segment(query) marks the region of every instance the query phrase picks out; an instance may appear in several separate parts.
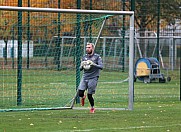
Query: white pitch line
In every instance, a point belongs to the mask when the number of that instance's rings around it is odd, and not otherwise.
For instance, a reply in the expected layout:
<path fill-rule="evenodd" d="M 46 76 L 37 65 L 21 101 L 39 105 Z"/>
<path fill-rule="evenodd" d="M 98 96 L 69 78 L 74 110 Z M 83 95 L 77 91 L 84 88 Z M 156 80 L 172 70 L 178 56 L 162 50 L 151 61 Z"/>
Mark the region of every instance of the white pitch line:
<path fill-rule="evenodd" d="M 75 130 L 59 131 L 60 132 L 87 132 L 94 131 L 109 130 L 123 130 L 136 129 L 151 128 L 161 128 L 166 127 L 177 126 L 181 126 L 181 124 L 173 124 L 171 125 L 157 126 L 139 126 L 127 127 L 123 128 L 125 127 L 121 128 L 106 128 L 92 129 L 77 130 Z"/>
<path fill-rule="evenodd" d="M 126 79 L 121 81 L 109 82 L 100 82 L 98 83 L 109 84 L 122 83 L 128 81 L 130 79 L 128 78 Z"/>
<path fill-rule="evenodd" d="M 76 128 L 73 130 L 63 130 L 53 131 L 56 132 L 88 132 L 93 131 L 108 130 L 125 130 L 136 129 L 151 128 L 159 128 L 168 127 L 177 126 L 181 126 L 181 124 L 171 124 L 171 125 L 157 126 L 134 126 L 130 127 L 116 128 L 106 128 L 92 129 L 88 129 L 76 130 L 74 130 L 78 128 Z"/>
<path fill-rule="evenodd" d="M 67 83 L 50 83 L 50 85 L 67 85 Z"/>
<path fill-rule="evenodd" d="M 126 108 L 94 108 L 97 110 L 119 110 L 117 111 L 122 110 L 129 110 Z M 89 110 L 91 108 L 87 107 L 74 107 L 71 109 L 76 110 Z"/>

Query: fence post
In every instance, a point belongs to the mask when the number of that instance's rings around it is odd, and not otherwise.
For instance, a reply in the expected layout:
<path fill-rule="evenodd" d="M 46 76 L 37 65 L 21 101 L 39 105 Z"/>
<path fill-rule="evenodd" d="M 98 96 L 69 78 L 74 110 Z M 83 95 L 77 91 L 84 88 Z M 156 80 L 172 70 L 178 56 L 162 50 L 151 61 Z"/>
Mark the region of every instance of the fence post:
<path fill-rule="evenodd" d="M 160 34 L 159 36 L 160 32 L 160 0 L 157 0 L 157 58 L 159 62 L 160 49 L 159 51 L 160 44 L 159 46 L 159 40 Z"/>
<path fill-rule="evenodd" d="M 21 93 L 22 87 L 22 11 L 18 11 L 18 60 L 17 64 L 18 62 L 17 77 L 17 105 L 21 105 L 22 103 L 22 97 Z M 18 7 L 22 7 L 22 0 L 18 0 Z"/>

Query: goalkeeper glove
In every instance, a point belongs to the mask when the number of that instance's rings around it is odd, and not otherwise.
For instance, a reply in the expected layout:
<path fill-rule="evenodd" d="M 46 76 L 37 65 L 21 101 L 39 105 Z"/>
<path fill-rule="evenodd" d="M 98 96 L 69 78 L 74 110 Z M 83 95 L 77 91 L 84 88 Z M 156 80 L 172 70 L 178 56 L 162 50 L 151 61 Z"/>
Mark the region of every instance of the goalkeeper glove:
<path fill-rule="evenodd" d="M 80 66 L 82 69 L 83 65 L 84 67 L 85 61 L 82 61 Z"/>
<path fill-rule="evenodd" d="M 95 66 L 96 65 L 93 61 L 89 60 L 87 61 L 91 66 Z"/>
<path fill-rule="evenodd" d="M 81 64 L 82 67 L 84 65 L 84 61 L 82 61 Z"/>

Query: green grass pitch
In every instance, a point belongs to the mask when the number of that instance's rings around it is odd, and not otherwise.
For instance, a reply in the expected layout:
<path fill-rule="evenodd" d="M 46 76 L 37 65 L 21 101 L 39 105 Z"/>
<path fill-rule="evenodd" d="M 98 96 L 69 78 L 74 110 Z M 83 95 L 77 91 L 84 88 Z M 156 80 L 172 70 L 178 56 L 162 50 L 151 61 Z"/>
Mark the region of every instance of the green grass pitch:
<path fill-rule="evenodd" d="M 150 132 L 179 132 L 181 129 L 181 103 L 179 99 L 180 83 L 178 71 L 175 71 L 168 74 L 172 77 L 171 82 L 161 83 L 155 82 L 148 84 L 139 81 L 135 82 L 135 88 L 134 107 L 133 111 L 125 110 L 96 110 L 95 114 L 90 114 L 88 110 L 77 110 L 73 109 L 65 110 L 56 110 L 28 111 L 6 112 L 0 112 L 0 132 L 25 132 L 23 131 L 32 132 L 73 132 L 80 131 L 103 132 L 143 132 L 141 131 Z M 127 107 L 127 99 L 118 96 L 124 96 L 125 91 L 124 87 L 128 87 L 127 83 L 115 83 L 120 77 L 115 76 L 116 72 L 111 73 L 112 77 L 110 76 L 106 75 L 110 72 L 102 72 L 98 86 L 98 90 L 95 97 L 96 103 L 96 107 Z M 114 90 L 114 88 L 118 87 L 123 90 L 119 91 L 108 91 L 108 89 Z M 85 108 L 89 107 L 88 100 L 86 100 L 86 104 Z M 108 82 L 112 81 L 112 83 L 105 83 L 106 79 Z M 110 78 L 114 77 L 114 84 L 112 79 Z M 80 106 L 79 104 L 76 104 L 75 107 Z M 104 95 L 108 96 L 101 96 L 101 92 Z M 121 99 L 120 103 L 117 99 Z M 123 75 L 123 73 L 119 73 Z M 126 78 L 126 76 L 122 78 Z"/>

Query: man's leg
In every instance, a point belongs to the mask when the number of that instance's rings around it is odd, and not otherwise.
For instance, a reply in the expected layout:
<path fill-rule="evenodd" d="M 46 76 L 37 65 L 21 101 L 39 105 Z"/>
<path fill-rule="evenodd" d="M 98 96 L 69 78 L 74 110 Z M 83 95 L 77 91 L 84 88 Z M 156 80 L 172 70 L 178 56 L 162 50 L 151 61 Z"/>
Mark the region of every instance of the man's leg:
<path fill-rule="evenodd" d="M 84 95 L 84 91 L 86 90 L 79 90 L 79 97 L 83 97 Z"/>
<path fill-rule="evenodd" d="M 94 105 L 94 101 L 93 94 L 95 94 L 97 84 L 98 78 L 92 78 L 94 79 L 90 79 L 88 85 L 88 94 L 87 94 L 89 102 L 91 106 L 90 113 L 94 113 L 95 110 Z"/>
<path fill-rule="evenodd" d="M 86 96 L 84 94 L 85 90 L 79 90 L 79 97 L 81 97 L 81 105 L 84 106 L 85 102 L 85 100 Z"/>
<path fill-rule="evenodd" d="M 85 102 L 86 95 L 85 97 L 84 92 L 85 92 L 87 85 L 87 81 L 82 79 L 79 86 L 79 97 L 81 97 L 81 105 L 84 106 Z"/>
<path fill-rule="evenodd" d="M 92 108 L 94 108 L 94 99 L 92 95 L 93 94 L 87 94 L 88 98 L 89 101 Z"/>
<path fill-rule="evenodd" d="M 88 99 L 91 106 L 90 113 L 94 113 L 95 112 L 94 103 L 94 99 L 92 95 L 93 94 L 86 94 L 88 95 Z"/>

